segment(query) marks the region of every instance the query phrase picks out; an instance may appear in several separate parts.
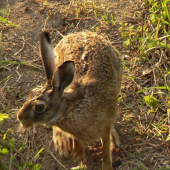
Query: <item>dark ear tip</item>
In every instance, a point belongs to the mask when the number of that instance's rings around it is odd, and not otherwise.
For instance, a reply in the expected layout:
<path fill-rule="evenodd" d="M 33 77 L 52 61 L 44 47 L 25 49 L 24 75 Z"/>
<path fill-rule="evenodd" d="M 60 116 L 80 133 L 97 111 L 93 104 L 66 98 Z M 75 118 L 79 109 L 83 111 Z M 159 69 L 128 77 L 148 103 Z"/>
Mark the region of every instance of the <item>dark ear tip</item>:
<path fill-rule="evenodd" d="M 65 61 L 62 65 L 61 65 L 57 68 L 61 68 L 67 66 L 65 65 L 70 65 L 71 63 L 74 67 L 75 66 L 75 62 L 70 60 Z"/>
<path fill-rule="evenodd" d="M 65 64 L 71 64 L 75 65 L 75 62 L 71 60 L 68 60 L 63 63 Z"/>
<path fill-rule="evenodd" d="M 50 35 L 47 31 L 43 31 L 40 35 L 40 39 L 41 43 L 44 37 L 45 38 L 49 44 L 50 43 L 51 43 Z"/>

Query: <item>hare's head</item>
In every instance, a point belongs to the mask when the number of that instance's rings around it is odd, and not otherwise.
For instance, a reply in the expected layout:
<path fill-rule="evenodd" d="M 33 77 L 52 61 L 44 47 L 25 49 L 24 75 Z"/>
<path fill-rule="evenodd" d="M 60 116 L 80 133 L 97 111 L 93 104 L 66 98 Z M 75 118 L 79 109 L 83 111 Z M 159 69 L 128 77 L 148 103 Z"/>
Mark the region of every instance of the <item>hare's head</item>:
<path fill-rule="evenodd" d="M 63 93 L 66 87 L 70 85 L 74 77 L 75 69 L 74 62 L 72 61 L 67 61 L 65 62 L 57 68 L 55 68 L 55 64 L 54 59 L 53 50 L 48 33 L 44 31 L 41 35 L 40 42 L 40 49 L 43 62 L 46 74 L 47 82 L 45 86 L 40 88 L 36 88 L 31 91 L 27 100 L 23 105 L 23 107 L 19 110 L 18 115 L 18 120 L 21 121 L 22 125 L 25 127 L 29 127 L 37 123 L 48 123 L 55 115 L 53 114 L 57 114 L 57 110 L 59 110 L 61 106 Z"/>

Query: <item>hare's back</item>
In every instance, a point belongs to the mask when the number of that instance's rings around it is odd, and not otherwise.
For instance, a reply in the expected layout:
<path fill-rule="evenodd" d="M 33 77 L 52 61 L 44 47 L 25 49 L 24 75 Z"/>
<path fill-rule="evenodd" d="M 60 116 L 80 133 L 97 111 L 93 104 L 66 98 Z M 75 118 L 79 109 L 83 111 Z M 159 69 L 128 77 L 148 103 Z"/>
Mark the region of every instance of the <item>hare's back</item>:
<path fill-rule="evenodd" d="M 120 84 L 121 79 L 122 69 L 121 61 L 116 50 L 114 49 L 110 43 L 101 36 L 95 33 L 91 32 L 80 32 L 78 33 L 70 34 L 62 39 L 58 44 L 54 50 L 55 58 L 56 56 L 55 61 L 57 66 L 61 65 L 64 61 L 71 60 L 75 61 L 76 73 L 76 79 L 73 81 L 76 82 L 76 80 L 80 82 L 81 80 L 82 85 L 92 84 L 95 85 L 107 87 L 117 88 Z"/>

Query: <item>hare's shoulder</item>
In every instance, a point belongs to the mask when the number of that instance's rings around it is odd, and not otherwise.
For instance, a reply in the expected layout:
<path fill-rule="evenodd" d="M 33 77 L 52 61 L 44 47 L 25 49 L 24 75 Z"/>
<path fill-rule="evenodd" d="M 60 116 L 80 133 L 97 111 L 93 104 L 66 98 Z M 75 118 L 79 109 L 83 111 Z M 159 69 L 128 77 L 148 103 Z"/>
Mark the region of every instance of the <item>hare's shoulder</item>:
<path fill-rule="evenodd" d="M 76 78 L 75 80 L 81 81 L 81 84 L 91 84 L 95 85 L 100 82 L 106 85 L 111 85 L 113 81 L 113 78 L 116 82 L 117 81 L 121 71 L 121 62 L 118 54 L 116 50 L 112 47 L 111 43 L 98 34 L 91 32 L 80 32 L 78 33 L 70 34 L 66 36 L 59 42 L 54 51 L 55 55 L 55 61 L 57 66 L 61 65 L 64 61 L 70 60 L 74 61 L 76 69 Z"/>
<path fill-rule="evenodd" d="M 60 65 L 64 62 L 68 60 L 73 60 L 79 67 L 83 67 L 86 65 L 85 71 L 87 69 L 87 65 L 90 66 L 90 65 L 94 67 L 94 63 L 97 63 L 95 64 L 97 67 L 98 63 L 100 65 L 104 63 L 108 63 L 106 64 L 109 65 L 111 61 L 112 62 L 110 58 L 115 56 L 115 51 L 110 43 L 101 36 L 95 33 L 91 32 L 80 32 L 78 33 L 70 34 L 64 37 L 58 44 L 54 50 L 56 65 Z M 115 59 L 117 60 L 117 56 Z"/>

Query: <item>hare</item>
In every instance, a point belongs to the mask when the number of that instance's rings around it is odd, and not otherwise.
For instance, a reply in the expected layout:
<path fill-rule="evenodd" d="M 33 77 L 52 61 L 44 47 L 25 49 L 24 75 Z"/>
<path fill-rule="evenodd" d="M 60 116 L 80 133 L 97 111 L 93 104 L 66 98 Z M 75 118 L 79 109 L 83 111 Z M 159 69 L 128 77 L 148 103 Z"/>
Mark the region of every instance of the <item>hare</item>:
<path fill-rule="evenodd" d="M 97 139 L 102 139 L 103 149 L 103 162 L 102 166 L 103 170 L 112 170 L 111 148 L 111 141 L 113 138 L 113 148 L 120 145 L 119 137 L 115 130 L 113 125 L 117 117 L 117 105 L 118 95 L 120 91 L 122 75 L 122 63 L 117 52 L 108 41 L 101 36 L 93 32 L 81 32 L 70 34 L 64 37 L 53 50 L 48 31 L 43 31 L 40 36 L 40 49 L 47 79 L 47 83 L 42 88 L 36 88 L 31 91 L 27 100 L 19 111 L 17 117 L 24 127 L 29 127 L 39 123 L 50 125 L 53 127 L 53 139 L 56 150 L 63 156 L 69 157 L 71 156 L 78 162 L 83 161 L 85 158 L 84 144 L 93 142 Z"/>

